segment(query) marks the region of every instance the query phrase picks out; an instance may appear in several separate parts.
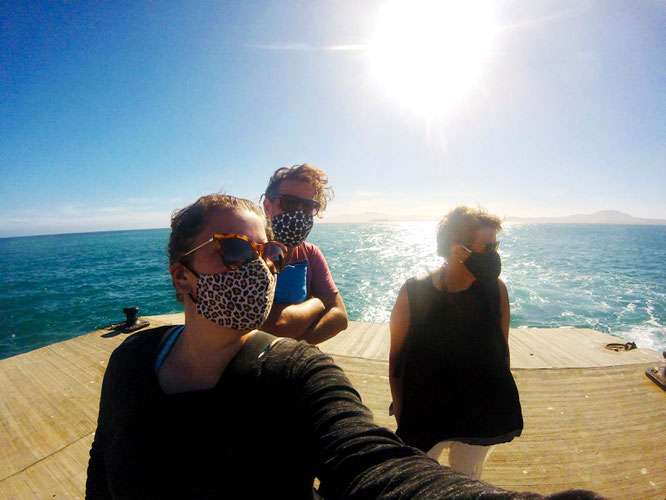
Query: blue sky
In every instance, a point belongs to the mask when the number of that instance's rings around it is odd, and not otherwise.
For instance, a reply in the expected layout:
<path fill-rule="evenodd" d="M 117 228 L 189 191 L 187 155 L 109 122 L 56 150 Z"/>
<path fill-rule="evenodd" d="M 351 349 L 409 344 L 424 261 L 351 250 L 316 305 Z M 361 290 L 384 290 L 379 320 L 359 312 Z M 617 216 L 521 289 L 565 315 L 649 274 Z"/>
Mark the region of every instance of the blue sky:
<path fill-rule="evenodd" d="M 502 216 L 556 216 L 616 209 L 639 217 L 666 218 L 666 3 L 654 0 L 499 1 L 492 4 L 493 36 L 463 94 L 444 109 L 415 109 L 389 92 L 373 71 L 373 45 L 387 1 L 302 1 L 190 2 L 4 2 L 0 10 L 0 236 L 158 227 L 168 227 L 170 212 L 207 193 L 221 191 L 258 200 L 273 169 L 306 161 L 325 169 L 337 194 L 323 220 L 340 220 L 368 212 L 404 217 L 436 219 L 458 204 L 480 205 Z M 446 78 L 455 79 L 460 71 L 433 55 L 429 68 L 446 65 Z M 465 54 L 465 43 L 449 42 Z"/>

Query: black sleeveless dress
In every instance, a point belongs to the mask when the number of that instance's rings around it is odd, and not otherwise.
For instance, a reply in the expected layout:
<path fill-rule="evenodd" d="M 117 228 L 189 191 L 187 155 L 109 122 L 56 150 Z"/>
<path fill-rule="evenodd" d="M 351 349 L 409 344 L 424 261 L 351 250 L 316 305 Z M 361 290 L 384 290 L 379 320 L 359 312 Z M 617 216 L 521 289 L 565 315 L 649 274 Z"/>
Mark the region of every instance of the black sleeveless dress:
<path fill-rule="evenodd" d="M 499 292 L 492 288 L 498 283 L 481 285 L 476 282 L 467 290 L 455 293 L 435 289 L 429 275 L 424 278 L 411 278 L 406 283 L 410 312 L 410 326 L 394 376 L 400 376 L 403 384 L 403 401 L 397 434 L 408 444 L 427 451 L 440 441 L 457 441 L 477 445 L 491 445 L 510 441 L 521 434 L 523 423 L 518 391 L 507 363 L 508 352 L 499 321 Z"/>

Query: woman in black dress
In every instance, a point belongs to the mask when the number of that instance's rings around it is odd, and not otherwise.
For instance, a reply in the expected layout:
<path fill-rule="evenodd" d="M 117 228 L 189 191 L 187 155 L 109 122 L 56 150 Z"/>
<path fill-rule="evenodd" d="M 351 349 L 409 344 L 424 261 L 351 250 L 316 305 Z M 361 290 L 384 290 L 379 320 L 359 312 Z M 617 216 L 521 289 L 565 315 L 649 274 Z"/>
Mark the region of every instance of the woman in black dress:
<path fill-rule="evenodd" d="M 438 461 L 444 449 L 449 447 L 449 466 L 475 479 L 480 478 L 486 461 L 496 444 L 510 441 L 521 434 L 523 423 L 518 392 L 509 368 L 510 364 L 508 339 L 510 318 L 508 293 L 505 285 L 499 277 L 501 266 L 496 235 L 502 228 L 498 217 L 464 207 L 457 207 L 439 223 L 437 230 L 438 254 L 446 259 L 442 266 L 421 277 L 411 278 L 402 286 L 391 316 L 391 345 L 389 363 L 389 374 L 398 434 L 406 443 L 417 447 Z"/>

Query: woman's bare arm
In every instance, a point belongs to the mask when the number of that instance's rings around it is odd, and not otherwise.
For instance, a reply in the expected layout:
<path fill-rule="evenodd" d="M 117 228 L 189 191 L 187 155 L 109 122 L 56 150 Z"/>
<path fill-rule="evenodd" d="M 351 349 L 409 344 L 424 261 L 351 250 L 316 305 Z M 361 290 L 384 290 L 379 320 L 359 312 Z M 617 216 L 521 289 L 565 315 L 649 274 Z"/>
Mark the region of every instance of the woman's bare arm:
<path fill-rule="evenodd" d="M 399 424 L 400 413 L 402 405 L 402 390 L 401 375 L 395 376 L 396 370 L 400 362 L 402 352 L 410 323 L 410 318 L 409 305 L 406 287 L 403 283 L 391 314 L 390 323 L 391 341 L 389 357 L 389 380 L 392 394 L 394 414 L 397 422 Z"/>
<path fill-rule="evenodd" d="M 498 280 L 500 295 L 500 324 L 505 340 L 507 347 L 507 354 L 508 352 L 507 362 L 510 367 L 509 335 L 510 325 L 510 306 L 507 288 L 504 282 L 500 278 Z"/>

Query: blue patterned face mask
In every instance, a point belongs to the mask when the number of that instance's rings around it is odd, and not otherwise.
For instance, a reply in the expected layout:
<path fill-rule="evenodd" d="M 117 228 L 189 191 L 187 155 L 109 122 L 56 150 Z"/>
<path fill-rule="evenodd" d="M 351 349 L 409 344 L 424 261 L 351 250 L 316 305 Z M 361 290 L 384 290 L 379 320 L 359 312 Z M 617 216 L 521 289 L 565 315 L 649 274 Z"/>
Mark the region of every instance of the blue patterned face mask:
<path fill-rule="evenodd" d="M 294 210 L 276 215 L 272 218 L 272 226 L 275 240 L 283 244 L 289 248 L 294 248 L 303 243 L 309 234 L 313 226 L 313 216 L 305 213 L 303 210 Z"/>

